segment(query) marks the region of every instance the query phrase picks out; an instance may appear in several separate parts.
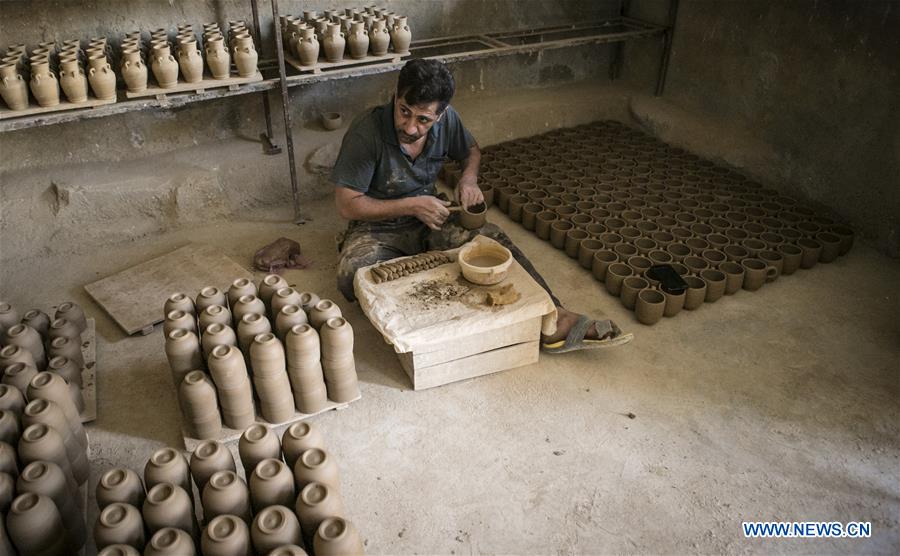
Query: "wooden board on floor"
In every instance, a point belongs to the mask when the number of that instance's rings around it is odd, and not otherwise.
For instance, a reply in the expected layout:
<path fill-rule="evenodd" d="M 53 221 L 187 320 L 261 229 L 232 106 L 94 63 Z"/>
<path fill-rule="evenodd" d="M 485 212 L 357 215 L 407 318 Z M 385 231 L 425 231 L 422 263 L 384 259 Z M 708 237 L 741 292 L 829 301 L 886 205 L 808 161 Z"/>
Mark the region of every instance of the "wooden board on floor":
<path fill-rule="evenodd" d="M 345 58 L 338 62 L 333 62 L 319 61 L 315 65 L 309 66 L 301 65 L 299 60 L 289 53 L 285 52 L 285 61 L 295 69 L 304 73 L 319 73 L 326 70 L 378 63 L 399 63 L 401 59 L 410 55 L 410 52 L 402 53 L 391 52 L 380 56 L 368 55 L 364 58 L 359 59 Z"/>
<path fill-rule="evenodd" d="M 179 82 L 173 87 L 166 88 L 160 87 L 151 81 L 149 82 L 146 90 L 139 92 L 126 91 L 125 93 L 127 98 L 157 97 L 158 98 L 173 94 L 186 93 L 201 93 L 208 89 L 227 87 L 238 87 L 244 84 L 258 82 L 264 80 L 261 74 L 258 70 L 255 75 L 247 77 L 242 77 L 235 75 L 225 79 L 214 79 L 206 74 L 201 81 L 195 83 Z"/>
<path fill-rule="evenodd" d="M 21 110 L 11 110 L 4 105 L 0 105 L 0 120 L 29 116 L 48 113 L 72 110 L 87 109 L 116 103 L 117 99 L 115 98 L 104 100 L 89 97 L 85 102 L 75 103 L 64 100 L 64 96 L 62 96 L 58 105 L 54 106 L 43 107 L 32 103 L 28 108 Z"/>
<path fill-rule="evenodd" d="M 539 340 L 532 340 L 469 356 L 428 367 L 414 368 L 404 363 L 401 357 L 401 363 L 413 383 L 413 390 L 421 390 L 518 367 L 537 362 L 540 354 Z"/>
<path fill-rule="evenodd" d="M 81 422 L 86 423 L 96 420 L 97 416 L 96 373 L 96 326 L 94 318 L 87 318 L 87 327 L 85 331 L 82 335 L 82 343 L 81 347 L 85 365 L 82 371 L 82 385 L 81 390 L 85 406 L 80 415 Z"/>
<path fill-rule="evenodd" d="M 205 285 L 226 288 L 237 278 L 253 278 L 252 273 L 212 247 L 194 244 L 190 244 L 174 251 L 86 285 L 85 290 L 116 322 L 129 335 L 139 332 L 146 333 L 152 332 L 153 326 L 164 320 L 163 305 L 168 296 L 176 292 L 182 292 L 193 298 Z"/>
<path fill-rule="evenodd" d="M 329 411 L 345 409 L 351 404 L 361 399 L 361 395 L 348 402 L 342 403 L 333 402 L 329 400 L 324 408 L 317 412 L 311 414 L 307 414 L 296 412 L 292 418 L 286 421 L 278 423 L 270 423 L 262 419 L 257 411 L 257 418 L 254 424 L 261 424 L 270 428 L 284 427 Z M 194 451 L 198 445 L 207 440 L 215 440 L 224 444 L 238 441 L 244 431 L 223 427 L 219 434 L 215 438 L 207 439 L 197 439 L 189 436 L 187 431 L 182 427 L 182 431 L 185 449 L 190 452 Z"/>

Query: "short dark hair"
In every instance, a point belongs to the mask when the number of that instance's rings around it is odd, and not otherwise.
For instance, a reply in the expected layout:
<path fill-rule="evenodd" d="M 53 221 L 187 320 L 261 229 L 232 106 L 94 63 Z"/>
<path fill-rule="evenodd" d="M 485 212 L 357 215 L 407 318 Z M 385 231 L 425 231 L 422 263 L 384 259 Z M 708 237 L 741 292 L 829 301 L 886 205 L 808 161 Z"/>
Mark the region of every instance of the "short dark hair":
<path fill-rule="evenodd" d="M 435 101 L 439 103 L 438 114 L 442 113 L 446 108 L 455 92 L 455 82 L 449 70 L 445 64 L 437 60 L 413 59 L 406 63 L 399 73 L 397 89 L 398 94 L 411 106 L 430 103 Z"/>

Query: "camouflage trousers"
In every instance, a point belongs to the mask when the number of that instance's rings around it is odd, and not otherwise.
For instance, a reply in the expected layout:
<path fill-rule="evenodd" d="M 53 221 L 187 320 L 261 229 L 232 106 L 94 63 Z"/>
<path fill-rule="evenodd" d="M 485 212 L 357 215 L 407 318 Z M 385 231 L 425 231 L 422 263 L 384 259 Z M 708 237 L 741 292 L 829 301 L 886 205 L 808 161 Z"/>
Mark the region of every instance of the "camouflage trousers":
<path fill-rule="evenodd" d="M 497 241 L 508 249 L 516 260 L 550 296 L 556 306 L 561 305 L 544 280 L 527 258 L 498 226 L 488 223 L 476 230 L 467 230 L 458 223 L 458 214 L 452 214 L 440 230 L 432 230 L 416 218 L 406 222 L 387 226 L 379 222 L 353 221 L 338 239 L 339 261 L 337 269 L 337 287 L 349 301 L 355 301 L 353 282 L 356 271 L 360 268 L 394 258 L 413 255 L 432 250 L 444 250 L 456 248 L 480 234 Z"/>

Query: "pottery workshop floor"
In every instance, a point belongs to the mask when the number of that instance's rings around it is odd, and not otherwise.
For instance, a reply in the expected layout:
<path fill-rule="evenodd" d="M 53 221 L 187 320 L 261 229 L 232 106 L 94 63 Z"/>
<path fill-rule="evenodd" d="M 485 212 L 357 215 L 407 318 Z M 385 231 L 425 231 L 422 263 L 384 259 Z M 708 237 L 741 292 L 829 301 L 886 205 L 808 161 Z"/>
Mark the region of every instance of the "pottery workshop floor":
<path fill-rule="evenodd" d="M 99 419 L 89 427 L 92 446 L 91 492 L 102 471 L 121 464 L 139 471 L 153 450 L 164 445 L 181 446 L 178 414 L 159 327 L 149 336 L 128 338 L 86 295 L 80 285 L 193 241 L 217 245 L 239 263 L 248 266 L 255 248 L 281 235 L 298 238 L 316 266 L 285 273 L 289 282 L 338 300 L 357 333 L 356 353 L 363 398 L 348 409 L 316 417 L 339 461 L 348 515 L 359 526 L 370 553 L 729 552 L 891 552 L 900 542 L 897 472 L 900 461 L 897 294 L 900 266 L 860 244 L 834 264 L 817 266 L 803 279 L 781 279 L 752 295 L 742 292 L 692 313 L 645 328 L 575 262 L 491 208 L 490 214 L 532 258 L 566 306 L 595 315 L 605 312 L 636 336 L 632 343 L 612 351 L 543 356 L 538 364 L 425 391 L 413 392 L 396 358 L 355 305 L 344 303 L 335 289 L 333 235 L 342 226 L 328 199 L 312 207 L 316 223 L 300 227 L 289 224 L 245 222 L 178 232 L 77 257 L 48 257 L 6 269 L 4 293 L 26 307 L 46 299 L 72 298 L 97 316 Z M 741 537 L 743 520 L 871 520 L 873 535 L 869 540 L 748 541 Z M 97 514 L 91 499 L 90 524 Z"/>

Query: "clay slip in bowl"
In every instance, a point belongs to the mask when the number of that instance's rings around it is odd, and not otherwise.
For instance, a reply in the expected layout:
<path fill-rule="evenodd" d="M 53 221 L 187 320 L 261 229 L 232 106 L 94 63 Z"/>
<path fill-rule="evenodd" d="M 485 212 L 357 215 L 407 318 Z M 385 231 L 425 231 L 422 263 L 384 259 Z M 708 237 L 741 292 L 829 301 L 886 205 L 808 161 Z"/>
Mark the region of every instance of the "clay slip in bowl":
<path fill-rule="evenodd" d="M 513 259 L 509 250 L 498 244 L 471 244 L 461 249 L 458 260 L 463 275 L 468 281 L 481 285 L 493 285 L 503 281 L 507 275 Z"/>

